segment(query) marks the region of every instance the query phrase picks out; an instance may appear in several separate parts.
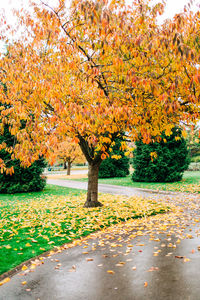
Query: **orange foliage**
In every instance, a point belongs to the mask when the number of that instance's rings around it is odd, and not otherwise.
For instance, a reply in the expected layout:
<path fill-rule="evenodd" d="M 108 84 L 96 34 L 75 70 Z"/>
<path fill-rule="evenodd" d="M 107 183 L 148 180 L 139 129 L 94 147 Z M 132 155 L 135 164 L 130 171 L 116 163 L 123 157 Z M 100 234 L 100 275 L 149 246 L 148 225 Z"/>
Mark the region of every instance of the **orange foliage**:
<path fill-rule="evenodd" d="M 50 157 L 50 162 L 54 163 L 56 159 L 57 160 L 61 161 L 65 164 L 68 164 L 68 168 L 70 168 L 70 167 L 73 162 L 78 163 L 85 163 L 86 161 L 84 156 L 78 144 L 72 141 L 72 139 L 68 138 L 66 138 L 64 142 L 59 142 L 61 143 L 57 144 L 57 147 L 53 149 L 52 154 Z"/>
<path fill-rule="evenodd" d="M 0 61 L 0 81 L 6 84 L 7 90 L 6 94 L 1 86 L 0 101 L 2 105 L 0 111 L 0 123 L 10 124 L 10 129 L 20 143 L 14 147 L 14 156 L 22 160 L 24 165 L 29 165 L 41 155 L 49 157 L 49 149 L 56 146 L 60 139 L 67 135 L 79 144 L 89 164 L 99 162 L 107 153 L 108 149 L 120 132 L 126 132 L 133 141 L 142 136 L 144 142 L 150 142 L 152 137 L 159 136 L 164 129 L 169 135 L 174 124 L 178 124 L 180 121 L 193 122 L 199 119 L 200 103 L 200 77 L 198 66 L 200 58 L 199 45 L 199 28 L 200 22 L 199 11 L 195 14 L 188 9 L 182 14 L 176 15 L 172 21 L 168 20 L 161 27 L 156 24 L 156 16 L 162 13 L 164 7 L 160 4 L 153 7 L 148 6 L 149 1 L 135 1 L 133 6 L 126 7 L 125 2 L 116 0 L 109 1 L 73 0 L 70 10 L 66 11 L 64 1 L 60 0 L 58 7 L 52 8 L 44 4 L 32 4 L 33 14 L 22 11 L 18 13 L 20 25 L 27 29 L 18 40 L 8 45 L 8 55 L 2 55 Z M 15 31 L 4 25 L 1 34 L 2 39 L 6 40 L 11 29 L 14 37 Z M 21 120 L 26 122 L 25 128 L 21 129 Z M 4 169 L 4 164 L 0 161 L 0 167 Z"/>

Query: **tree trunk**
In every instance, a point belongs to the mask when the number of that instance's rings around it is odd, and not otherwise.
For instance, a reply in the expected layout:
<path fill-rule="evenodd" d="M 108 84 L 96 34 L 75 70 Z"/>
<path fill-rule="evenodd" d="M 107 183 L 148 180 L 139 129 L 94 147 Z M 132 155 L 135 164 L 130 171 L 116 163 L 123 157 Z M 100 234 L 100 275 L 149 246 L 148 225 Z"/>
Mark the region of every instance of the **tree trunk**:
<path fill-rule="evenodd" d="M 68 161 L 67 171 L 67 175 L 70 175 L 71 173 L 71 163 L 72 162 Z"/>
<path fill-rule="evenodd" d="M 104 206 L 98 200 L 98 179 L 99 165 L 101 164 L 97 163 L 99 164 L 89 164 L 88 169 L 88 184 L 87 199 L 84 205 L 84 207 L 95 207 Z"/>
<path fill-rule="evenodd" d="M 64 159 L 64 170 L 68 169 L 67 168 L 67 163 Z"/>

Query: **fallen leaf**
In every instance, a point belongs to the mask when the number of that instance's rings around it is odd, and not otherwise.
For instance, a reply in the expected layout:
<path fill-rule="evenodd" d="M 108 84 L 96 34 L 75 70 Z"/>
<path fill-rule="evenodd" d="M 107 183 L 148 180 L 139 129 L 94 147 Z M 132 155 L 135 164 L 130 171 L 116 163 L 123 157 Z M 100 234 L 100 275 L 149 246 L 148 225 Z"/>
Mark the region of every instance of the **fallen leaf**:
<path fill-rule="evenodd" d="M 76 272 L 76 266 L 74 264 L 70 270 L 69 268 L 69 272 Z"/>
<path fill-rule="evenodd" d="M 107 273 L 112 274 L 116 273 L 115 272 L 111 270 L 107 270 Z"/>
<path fill-rule="evenodd" d="M 6 283 L 10 281 L 10 278 L 8 277 L 7 276 L 4 280 L 0 281 L 0 286 L 1 286 Z"/>
<path fill-rule="evenodd" d="M 146 282 L 144 282 L 144 287 L 147 287 L 148 285 L 148 283 Z"/>
<path fill-rule="evenodd" d="M 32 270 L 36 268 L 36 264 L 32 264 L 30 268 Z"/>
<path fill-rule="evenodd" d="M 176 255 L 175 258 L 182 259 L 184 258 L 184 256 L 180 256 Z"/>
<path fill-rule="evenodd" d="M 23 266 L 22 266 L 21 270 L 24 271 L 28 269 L 29 268 L 25 265 Z"/>
<path fill-rule="evenodd" d="M 27 281 L 25 281 L 21 282 L 22 285 L 26 285 L 27 283 Z"/>
<path fill-rule="evenodd" d="M 184 262 L 189 262 L 191 260 L 188 258 L 184 258 Z"/>
<path fill-rule="evenodd" d="M 157 267 L 151 267 L 148 271 L 148 272 L 157 271 L 160 269 Z"/>
<path fill-rule="evenodd" d="M 35 243 L 39 242 L 37 240 L 33 239 L 31 239 L 31 242 Z"/>

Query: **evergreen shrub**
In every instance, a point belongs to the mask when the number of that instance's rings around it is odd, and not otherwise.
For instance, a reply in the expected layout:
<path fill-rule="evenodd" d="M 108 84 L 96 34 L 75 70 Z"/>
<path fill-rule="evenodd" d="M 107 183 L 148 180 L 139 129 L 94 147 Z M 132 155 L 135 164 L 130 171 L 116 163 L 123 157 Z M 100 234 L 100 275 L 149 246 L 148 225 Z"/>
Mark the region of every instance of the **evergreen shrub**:
<path fill-rule="evenodd" d="M 125 152 L 121 149 L 120 150 L 121 144 L 120 140 L 116 140 L 115 143 L 115 144 L 112 148 L 112 152 L 108 153 L 111 155 L 109 157 L 102 161 L 102 162 L 99 169 L 99 178 L 107 178 L 120 177 L 124 177 L 128 175 L 129 173 L 129 157 L 125 156 Z M 121 156 L 121 158 L 117 159 L 112 158 L 113 155 Z"/>
<path fill-rule="evenodd" d="M 182 136 L 180 128 L 175 127 L 172 131 L 172 135 L 170 136 L 162 135 L 162 140 L 159 142 L 152 142 L 149 144 L 144 144 L 141 140 L 136 142 L 136 148 L 134 151 L 133 164 L 134 172 L 132 176 L 132 180 L 138 182 L 172 182 L 181 180 L 184 172 L 188 167 L 190 162 L 189 153 L 187 147 L 186 140 Z"/>
<path fill-rule="evenodd" d="M 0 150 L 0 158 L 6 162 L 6 166 L 9 168 L 13 166 L 14 168 L 14 174 L 12 175 L 0 174 L 0 193 L 11 193 L 28 192 L 39 191 L 43 190 L 46 184 L 46 178 L 41 176 L 41 175 L 46 165 L 45 159 L 41 158 L 33 163 L 30 167 L 24 168 L 20 166 L 20 161 L 16 159 L 11 161 L 11 154 L 4 150 Z M 16 142 L 15 137 L 11 135 L 9 131 L 7 126 L 5 126 L 3 135 L 0 135 L 0 144 L 6 142 L 7 146 L 12 146 Z"/>

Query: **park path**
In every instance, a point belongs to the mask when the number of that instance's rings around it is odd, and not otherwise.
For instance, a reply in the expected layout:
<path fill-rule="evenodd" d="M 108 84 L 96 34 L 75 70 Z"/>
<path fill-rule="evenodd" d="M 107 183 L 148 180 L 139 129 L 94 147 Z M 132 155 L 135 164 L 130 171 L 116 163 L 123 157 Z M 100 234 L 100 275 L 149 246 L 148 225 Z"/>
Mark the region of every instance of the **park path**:
<path fill-rule="evenodd" d="M 91 235 L 89 240 L 84 240 L 72 248 L 68 248 L 48 257 L 44 258 L 43 263 L 36 261 L 37 266 L 35 269 L 17 273 L 9 282 L 0 287 L 0 300 L 23 300 L 27 299 L 54 300 L 159 300 L 200 300 L 200 294 L 200 241 L 200 196 L 184 194 L 154 194 L 145 192 L 141 196 L 160 199 L 175 207 L 171 213 L 135 220 L 110 228 L 105 231 Z M 130 194 L 130 188 L 116 187 L 115 193 Z M 77 188 L 84 188 L 85 183 L 76 182 Z M 105 192 L 104 185 L 100 185 L 99 192 Z M 62 186 L 69 186 L 70 182 L 64 181 Z M 61 186 L 61 180 L 53 182 Z M 112 193 L 113 186 L 106 187 Z M 135 195 L 136 189 L 131 191 Z M 47 182 L 52 184 L 52 180 Z M 23 281 L 27 282 L 24 286 Z"/>
<path fill-rule="evenodd" d="M 133 195 L 145 197 L 149 197 L 151 195 L 157 195 L 159 191 L 156 191 L 145 189 L 136 188 L 121 186 L 105 184 L 98 184 L 98 191 L 101 193 L 106 193 L 118 195 L 124 195 L 129 197 Z M 47 179 L 47 184 L 51 184 L 60 186 L 65 187 L 87 190 L 87 186 L 88 184 L 87 182 L 83 182 L 72 180 L 52 179 Z M 159 194 L 164 196 L 169 193 L 164 192 L 160 191 Z M 171 193 L 169 194 L 173 194 L 175 193 Z"/>

